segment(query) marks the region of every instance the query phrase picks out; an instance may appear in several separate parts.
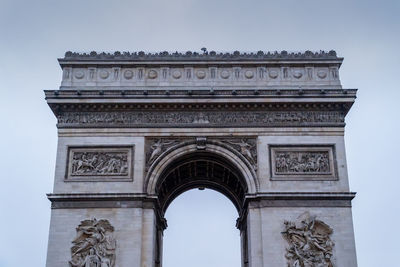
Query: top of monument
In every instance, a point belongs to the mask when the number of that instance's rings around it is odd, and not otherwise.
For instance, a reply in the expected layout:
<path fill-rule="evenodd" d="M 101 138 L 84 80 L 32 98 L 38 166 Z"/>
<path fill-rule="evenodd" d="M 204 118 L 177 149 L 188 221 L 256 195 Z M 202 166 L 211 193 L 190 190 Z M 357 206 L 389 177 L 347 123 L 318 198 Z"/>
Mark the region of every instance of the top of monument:
<path fill-rule="evenodd" d="M 333 49 L 328 52 L 323 51 L 315 52 L 310 51 L 300 52 L 277 51 L 273 52 L 266 52 L 262 51 L 254 52 L 242 52 L 238 51 L 230 52 L 222 52 L 208 51 L 204 48 L 202 48 L 202 52 L 189 51 L 185 52 L 169 52 L 165 51 L 161 52 L 147 53 L 142 51 L 136 52 L 121 52 L 117 51 L 112 53 L 103 52 L 99 53 L 94 51 L 87 53 L 72 52 L 70 51 L 66 52 L 64 58 L 59 59 L 60 61 L 79 60 L 124 60 L 147 61 L 171 60 L 184 61 L 211 61 L 218 60 L 216 61 L 247 60 L 255 61 L 262 60 L 308 60 L 343 60 L 343 58 L 338 57 L 336 52 Z"/>
<path fill-rule="evenodd" d="M 282 89 L 298 88 L 309 89 L 341 89 L 339 71 L 343 58 L 337 56 L 336 52 L 332 50 L 328 52 L 323 51 L 315 52 L 308 51 L 302 52 L 289 52 L 285 51 L 277 52 L 243 52 L 235 51 L 230 53 L 210 51 L 203 47 L 200 52 L 158 52 L 154 53 L 136 52 L 124 52 L 102 53 L 94 52 L 86 53 L 66 52 L 64 58 L 59 59 L 60 66 L 63 70 L 63 74 L 60 89 L 67 89 L 86 90 L 95 88 L 104 90 L 125 88 L 124 90 L 147 87 L 147 89 L 168 88 L 172 90 L 178 88 L 188 89 L 193 88 L 235 88 L 239 89 L 246 88 L 255 89 L 269 88 Z"/>

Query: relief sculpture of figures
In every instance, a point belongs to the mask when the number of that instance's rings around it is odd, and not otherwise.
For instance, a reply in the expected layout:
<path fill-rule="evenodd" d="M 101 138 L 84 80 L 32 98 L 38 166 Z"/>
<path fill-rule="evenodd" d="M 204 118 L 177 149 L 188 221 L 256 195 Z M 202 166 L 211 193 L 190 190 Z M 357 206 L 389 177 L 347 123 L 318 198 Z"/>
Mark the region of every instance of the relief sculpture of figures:
<path fill-rule="evenodd" d="M 155 141 L 154 142 L 150 147 L 150 151 L 148 158 L 148 166 L 149 166 L 165 151 L 168 147 L 177 143 L 177 141 L 175 140 L 169 141 L 165 141 L 161 139 L 159 139 Z"/>
<path fill-rule="evenodd" d="M 250 162 L 254 169 L 255 171 L 257 168 L 257 158 L 256 145 L 255 140 L 251 140 L 241 139 L 240 141 L 230 140 L 225 140 L 224 142 L 228 143 L 234 146 L 236 150 L 237 150 Z"/>
<path fill-rule="evenodd" d="M 284 238 L 288 243 L 289 247 L 285 256 L 287 260 L 287 267 L 333 267 L 333 259 L 332 261 L 333 252 L 332 252 L 334 244 L 330 237 L 333 231 L 328 225 L 312 216 L 307 212 L 299 217 L 299 223 L 287 221 L 284 222 L 285 231 L 282 234 Z"/>
<path fill-rule="evenodd" d="M 72 241 L 73 245 L 71 249 L 71 259 L 69 262 L 70 267 L 115 267 L 115 257 L 116 241 L 112 235 L 115 229 L 111 225 L 108 220 L 98 220 L 94 219 L 81 221 L 80 225 L 76 229 L 77 233 L 77 237 Z"/>
<path fill-rule="evenodd" d="M 74 152 L 71 165 L 72 163 L 71 175 L 104 175 L 109 174 L 128 175 L 128 158 L 127 153 L 105 152 Z"/>
<path fill-rule="evenodd" d="M 279 152 L 276 156 L 275 163 L 276 173 L 328 173 L 331 171 L 330 168 L 328 152 Z"/>

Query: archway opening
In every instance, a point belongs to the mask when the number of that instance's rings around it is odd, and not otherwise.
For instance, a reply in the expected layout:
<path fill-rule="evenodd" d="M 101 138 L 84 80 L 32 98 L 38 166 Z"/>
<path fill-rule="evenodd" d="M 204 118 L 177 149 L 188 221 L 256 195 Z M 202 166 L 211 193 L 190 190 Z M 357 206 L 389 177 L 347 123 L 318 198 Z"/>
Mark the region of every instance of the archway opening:
<path fill-rule="evenodd" d="M 168 167 L 163 171 L 156 184 L 155 192 L 158 197 L 159 204 L 161 209 L 161 214 L 163 215 L 171 202 L 180 194 L 188 190 L 195 188 L 201 189 L 206 188 L 212 189 L 223 194 L 232 201 L 239 214 L 242 212 L 245 196 L 248 191 L 246 182 L 240 171 L 228 160 L 216 154 L 207 152 L 194 152 L 179 158 L 170 163 Z"/>
<path fill-rule="evenodd" d="M 245 217 L 245 210 L 244 206 L 246 193 L 248 193 L 248 186 L 244 177 L 240 170 L 236 167 L 232 160 L 217 154 L 203 150 L 186 154 L 171 161 L 164 169 L 159 176 L 155 185 L 155 194 L 157 195 L 159 210 L 159 215 L 164 218 L 167 209 L 174 199 L 180 195 L 192 189 L 213 189 L 205 191 L 216 191 L 227 197 L 236 209 L 236 219 Z M 240 233 L 236 232 L 239 236 L 242 253 L 233 251 L 238 257 L 242 259 L 243 266 L 247 266 L 247 231 L 245 226 L 240 228 Z M 160 229 L 157 240 L 157 257 L 156 262 L 161 265 L 164 244 L 162 230 Z M 204 218 L 212 227 L 212 222 L 219 219 L 206 214 Z M 215 240 L 211 237 L 208 243 L 213 244 Z M 185 266 L 194 266 L 187 261 Z M 196 234 L 196 229 L 192 228 L 193 233 Z M 231 228 L 228 223 L 225 227 Z M 236 224 L 234 219 L 231 224 Z M 239 266 L 240 261 L 235 266 Z M 194 261 L 197 259 L 190 259 Z"/>
<path fill-rule="evenodd" d="M 205 266 L 212 267 L 241 267 L 240 234 L 239 230 L 235 228 L 235 220 L 238 214 L 232 202 L 223 195 L 213 190 L 201 190 L 193 189 L 181 194 L 171 203 L 166 212 L 165 216 L 168 221 L 168 227 L 164 232 L 163 245 L 164 243 L 163 256 L 163 267 L 177 267 L 182 266 L 201 267 Z"/>

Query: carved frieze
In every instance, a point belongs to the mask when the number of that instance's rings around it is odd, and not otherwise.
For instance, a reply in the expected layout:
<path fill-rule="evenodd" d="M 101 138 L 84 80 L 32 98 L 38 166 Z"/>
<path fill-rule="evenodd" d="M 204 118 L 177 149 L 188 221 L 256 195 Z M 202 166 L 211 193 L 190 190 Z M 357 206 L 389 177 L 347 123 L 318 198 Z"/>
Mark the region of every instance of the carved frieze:
<path fill-rule="evenodd" d="M 332 228 L 325 223 L 319 220 L 317 220 L 315 216 L 312 216 L 307 212 L 300 216 L 296 222 L 288 221 L 284 221 L 284 230 L 282 233 L 283 237 L 289 245 L 286 251 L 287 267 L 333 267 L 333 250 L 334 242 L 330 239 L 333 232 Z"/>
<path fill-rule="evenodd" d="M 111 180 L 109 181 L 124 180 L 132 180 L 133 170 L 133 147 L 69 147 L 68 152 L 68 157 L 66 181 L 104 181 Z"/>
<path fill-rule="evenodd" d="M 85 266 L 96 267 L 114 267 L 116 258 L 115 252 L 116 248 L 116 241 L 113 235 L 114 227 L 108 222 L 110 221 L 103 219 L 99 220 L 95 219 L 86 220 L 82 221 L 76 229 L 77 233 L 76 237 L 72 242 L 73 245 L 71 249 L 71 259 L 69 262 L 69 267 L 81 267 Z"/>
<path fill-rule="evenodd" d="M 174 111 L 167 110 L 163 111 L 131 111 L 109 112 L 64 112 L 58 115 L 58 128 L 69 127 L 206 127 L 281 127 L 322 126 L 344 126 L 344 112 L 338 111 L 206 111 L 202 112 L 182 111 Z"/>
<path fill-rule="evenodd" d="M 336 172 L 334 148 L 332 145 L 324 146 L 317 145 L 313 146 L 270 146 L 271 170 L 271 179 L 276 180 L 296 179 L 303 180 L 315 180 L 336 179 Z"/>

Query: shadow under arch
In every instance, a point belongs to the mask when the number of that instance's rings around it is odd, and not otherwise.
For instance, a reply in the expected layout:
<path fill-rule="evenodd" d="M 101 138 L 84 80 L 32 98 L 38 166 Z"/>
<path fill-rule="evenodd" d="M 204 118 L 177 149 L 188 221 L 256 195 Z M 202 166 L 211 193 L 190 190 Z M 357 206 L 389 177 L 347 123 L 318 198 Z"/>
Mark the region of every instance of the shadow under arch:
<path fill-rule="evenodd" d="M 160 155 L 159 157 L 150 167 L 146 177 L 145 190 L 148 194 L 157 198 L 160 209 L 160 215 L 164 216 L 166 210 L 169 204 L 180 194 L 191 189 L 206 187 L 217 191 L 223 194 L 230 199 L 236 208 L 240 217 L 243 213 L 244 203 L 246 194 L 251 194 L 256 192 L 257 186 L 254 170 L 244 156 L 232 148 L 221 143 L 213 141 L 207 143 L 200 150 L 198 145 L 194 141 L 181 144 L 176 147 L 172 147 Z"/>

